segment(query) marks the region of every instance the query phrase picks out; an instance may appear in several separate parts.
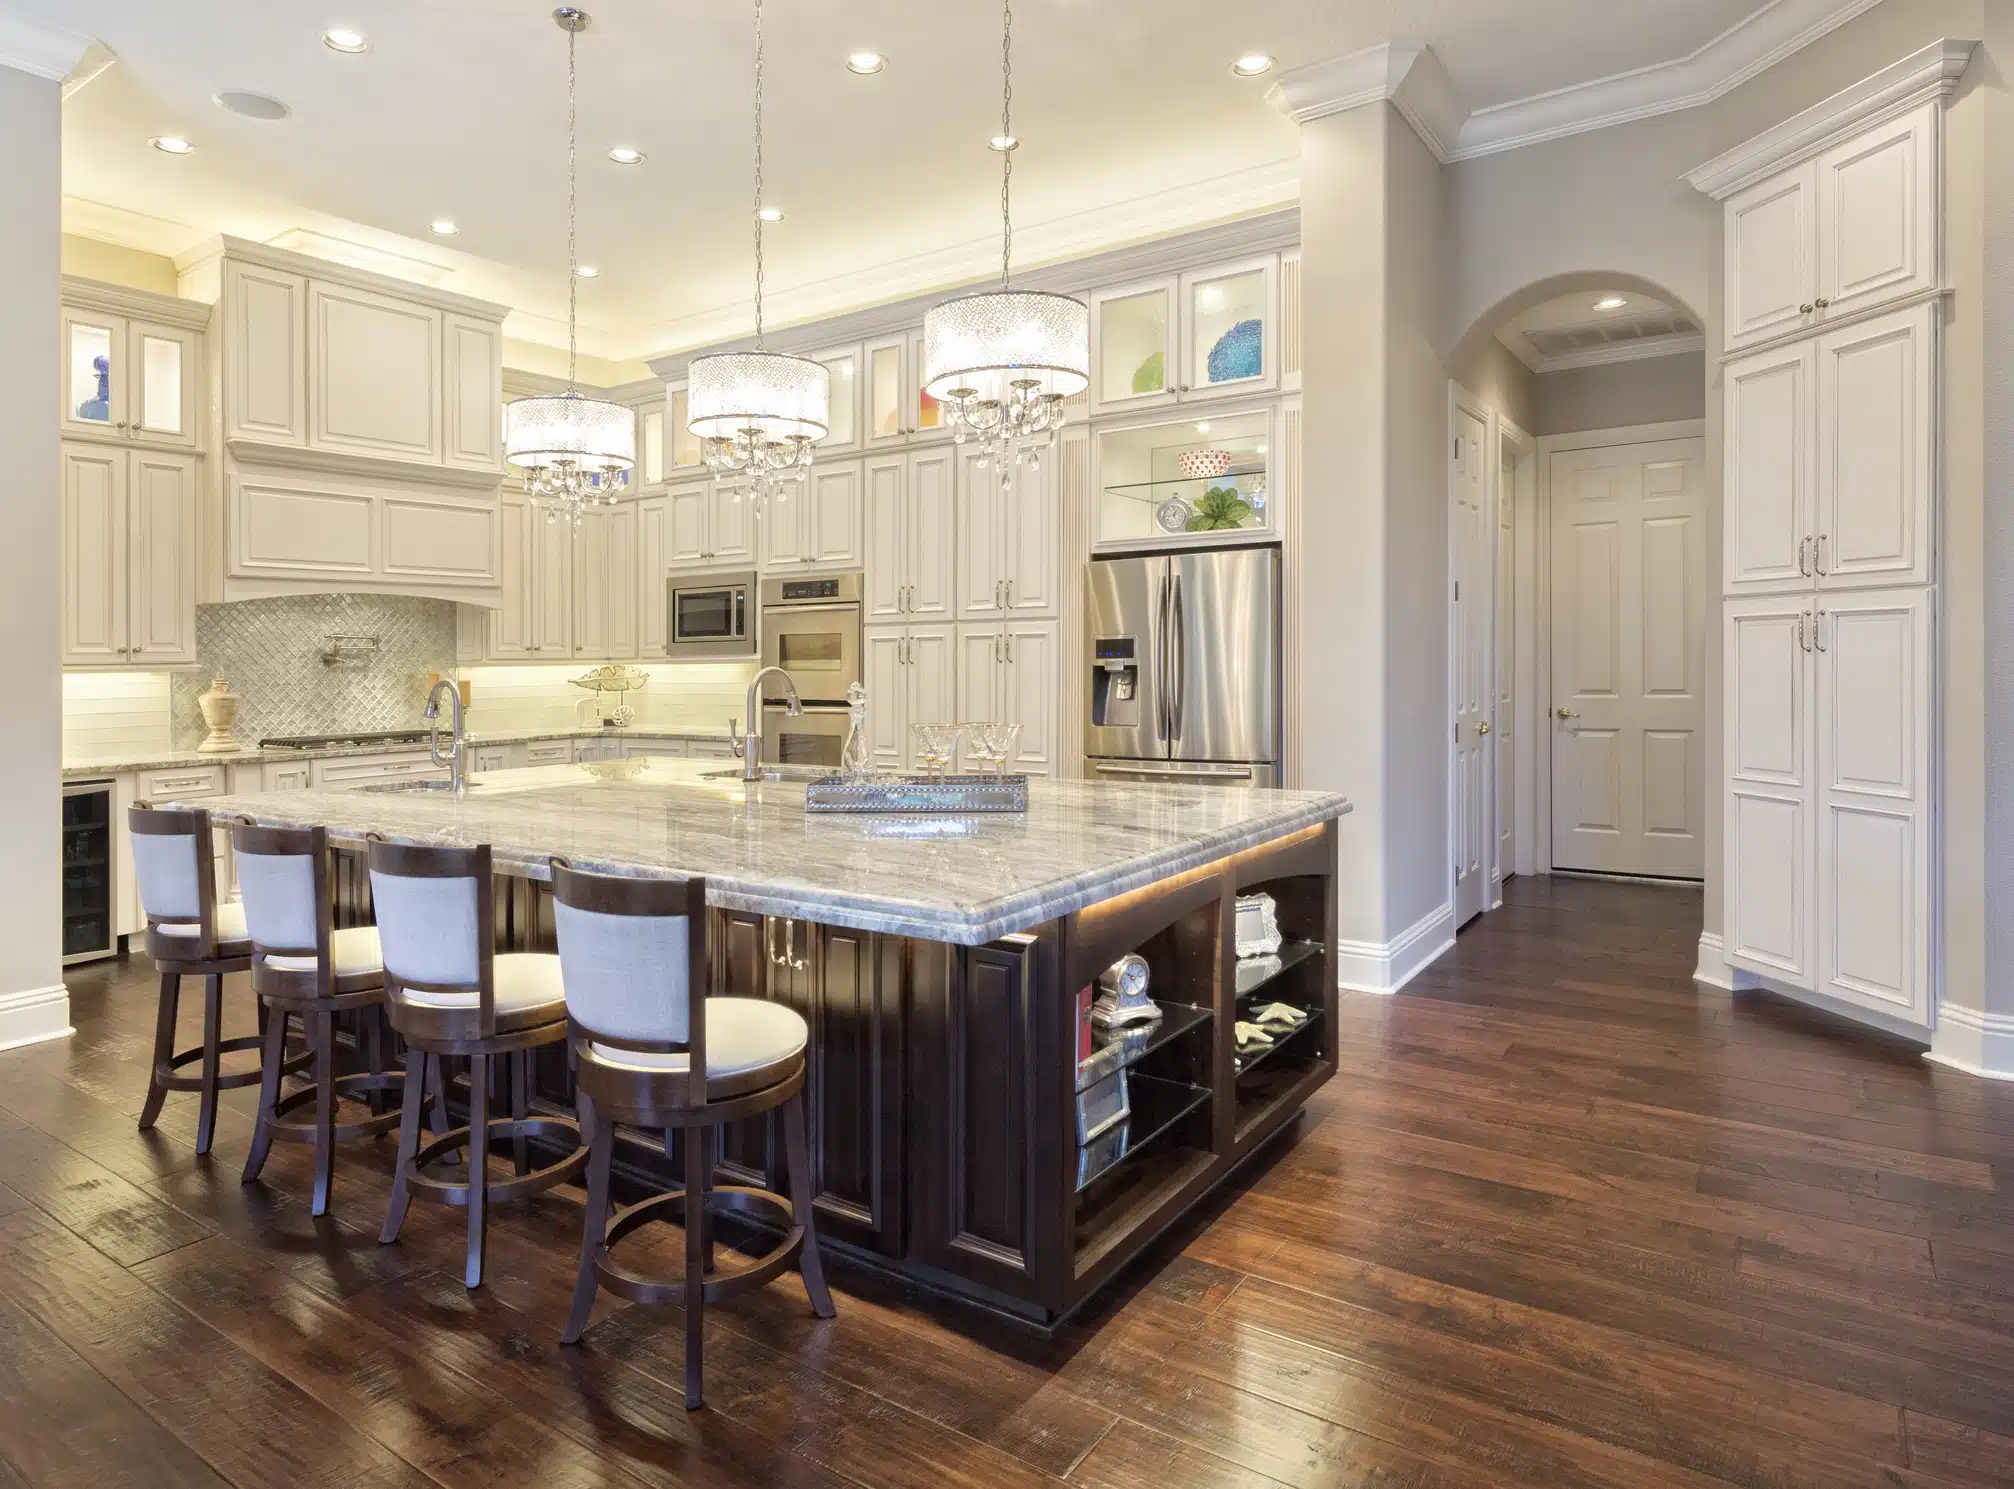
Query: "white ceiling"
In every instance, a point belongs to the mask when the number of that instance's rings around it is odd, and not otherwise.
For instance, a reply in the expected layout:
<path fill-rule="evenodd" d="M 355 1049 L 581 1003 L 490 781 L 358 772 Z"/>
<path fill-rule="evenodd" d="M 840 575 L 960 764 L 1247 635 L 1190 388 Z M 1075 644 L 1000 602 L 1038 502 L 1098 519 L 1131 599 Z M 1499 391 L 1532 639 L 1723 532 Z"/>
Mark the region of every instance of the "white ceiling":
<path fill-rule="evenodd" d="M 98 37 L 120 60 L 65 104 L 64 178 L 69 229 L 172 255 L 219 231 L 331 253 L 345 243 L 392 256 L 377 265 L 516 306 L 511 333 L 547 343 L 564 339 L 564 42 L 543 0 L 329 0 L 326 9 L 260 0 L 0 0 L 17 14 Z M 1229 59 L 1259 49 L 1290 69 L 1403 35 L 1429 42 L 1468 109 L 1480 109 L 1690 55 L 1757 10 L 1758 0 L 1022 0 L 1016 12 L 1015 204 L 1021 262 L 1054 261 L 1290 203 L 1297 197 L 1296 128 L 1266 101 L 1267 81 L 1232 77 Z M 997 128 L 998 10 L 974 0 L 769 0 L 769 195 L 789 216 L 768 233 L 772 323 L 803 319 L 976 278 L 997 258 L 998 160 L 983 144 Z M 715 0 L 587 0 L 595 25 L 581 40 L 582 257 L 603 270 L 581 293 L 584 350 L 635 358 L 742 334 L 750 318 L 750 5 Z M 216 108 L 210 95 L 234 87 L 271 94 L 294 111 L 284 122 L 249 121 Z M 318 44 L 322 26 L 341 22 L 370 35 L 367 55 L 341 57 Z M 844 54 L 867 45 L 890 57 L 881 76 L 849 75 Z M 163 132 L 188 135 L 197 153 L 174 159 L 148 147 Z M 643 167 L 618 168 L 604 154 L 619 141 L 649 152 Z M 452 241 L 429 236 L 426 223 L 445 213 L 463 226 Z"/>
<path fill-rule="evenodd" d="M 1703 346 L 1701 327 L 1684 311 L 1660 299 L 1628 289 L 1578 291 L 1547 300 L 1506 321 L 1497 331 L 1498 338 L 1534 372 L 1541 373 L 1697 351 Z M 1613 297 L 1623 303 L 1605 310 L 1597 307 Z"/>

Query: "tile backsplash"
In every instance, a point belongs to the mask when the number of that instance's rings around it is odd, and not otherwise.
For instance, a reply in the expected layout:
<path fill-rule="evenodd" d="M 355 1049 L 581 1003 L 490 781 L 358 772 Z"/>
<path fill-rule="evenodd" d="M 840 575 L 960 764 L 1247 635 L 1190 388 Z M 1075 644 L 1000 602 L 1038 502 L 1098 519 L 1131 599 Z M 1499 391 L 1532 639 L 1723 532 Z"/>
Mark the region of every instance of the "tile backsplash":
<path fill-rule="evenodd" d="M 451 603 L 410 597 L 330 594 L 243 601 L 197 608 L 198 670 L 170 674 L 171 735 L 177 747 L 194 747 L 206 734 L 197 700 L 215 678 L 225 678 L 243 699 L 234 732 L 248 745 L 266 737 L 349 730 L 370 731 L 414 727 L 424 706 L 429 671 L 453 671 L 456 633 L 455 608 Z M 322 659 L 336 637 L 374 639 L 375 648 L 365 660 L 332 665 Z"/>

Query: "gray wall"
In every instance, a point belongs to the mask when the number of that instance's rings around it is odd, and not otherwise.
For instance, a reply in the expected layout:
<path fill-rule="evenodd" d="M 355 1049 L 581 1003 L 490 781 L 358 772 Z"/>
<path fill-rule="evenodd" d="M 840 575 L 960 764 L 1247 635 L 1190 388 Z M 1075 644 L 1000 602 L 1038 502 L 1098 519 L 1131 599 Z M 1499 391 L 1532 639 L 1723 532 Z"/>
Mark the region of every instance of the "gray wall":
<path fill-rule="evenodd" d="M 1538 377 L 1494 335 L 1476 338 L 1458 350 L 1449 367 L 1449 378 L 1528 434 L 1542 432 L 1535 427 L 1538 420 Z"/>
<path fill-rule="evenodd" d="M 1537 435 L 1574 433 L 1706 417 L 1706 374 L 1703 352 L 1676 355 L 1544 373 L 1535 377 L 1535 424 L 1523 426 Z"/>

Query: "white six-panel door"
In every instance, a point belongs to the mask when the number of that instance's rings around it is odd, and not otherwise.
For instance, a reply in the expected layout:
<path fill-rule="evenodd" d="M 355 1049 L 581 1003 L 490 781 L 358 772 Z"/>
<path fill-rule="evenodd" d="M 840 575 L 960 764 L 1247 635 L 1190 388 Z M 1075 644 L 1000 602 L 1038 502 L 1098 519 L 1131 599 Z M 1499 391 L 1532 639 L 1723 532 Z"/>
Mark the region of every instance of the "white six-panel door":
<path fill-rule="evenodd" d="M 1727 797 L 1724 827 L 1724 948 L 1729 961 L 1789 984 L 1810 990 L 1815 981 L 1810 898 L 1815 793 L 1810 728 L 1812 642 L 1806 597 L 1786 595 L 1729 600 L 1724 606 L 1723 738 Z"/>
<path fill-rule="evenodd" d="M 1705 545 L 1703 440 L 1689 439 L 1556 452 L 1549 467 L 1552 541 L 1553 863 L 1556 868 L 1699 879 L 1704 874 L 1704 613 L 1710 600 Z"/>
<path fill-rule="evenodd" d="M 1929 1017 L 1931 836 L 1929 783 L 1933 744 L 1928 737 L 1934 612 L 1929 590 L 1905 589 L 1821 596 L 1814 604 L 1811 640 L 1815 659 L 1817 894 L 1815 924 L 1818 991 L 1919 1024 Z"/>
<path fill-rule="evenodd" d="M 1452 565 L 1455 578 L 1451 600 L 1451 633 L 1454 650 L 1454 768 L 1453 835 L 1455 920 L 1458 927 L 1485 909 L 1492 815 L 1486 732 L 1493 684 L 1489 676 L 1489 630 L 1493 605 L 1491 547 L 1485 480 L 1486 426 L 1469 408 L 1454 408 L 1451 478 Z"/>

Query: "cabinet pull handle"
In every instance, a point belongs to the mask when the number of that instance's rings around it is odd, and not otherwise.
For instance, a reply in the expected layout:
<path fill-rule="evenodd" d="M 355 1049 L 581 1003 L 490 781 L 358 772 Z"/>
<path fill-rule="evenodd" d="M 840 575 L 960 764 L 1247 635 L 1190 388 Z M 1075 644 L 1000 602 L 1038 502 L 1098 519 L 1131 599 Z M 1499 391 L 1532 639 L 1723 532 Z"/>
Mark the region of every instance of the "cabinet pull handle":
<path fill-rule="evenodd" d="M 1800 539 L 1797 562 L 1800 575 L 1809 577 L 1811 573 L 1809 565 L 1809 551 L 1812 541 L 1808 534 Z"/>
<path fill-rule="evenodd" d="M 1010 577 L 1005 583 L 1006 600 L 1007 608 L 1011 609 L 1014 605 L 1014 582 Z"/>
<path fill-rule="evenodd" d="M 1808 652 L 1812 649 L 1806 633 L 1806 625 L 1808 612 L 1801 610 L 1798 617 L 1798 641 L 1801 649 Z"/>
<path fill-rule="evenodd" d="M 1828 534 L 1820 533 L 1817 537 L 1814 552 L 1814 567 L 1819 575 L 1825 575 L 1829 572 L 1826 560 L 1826 547 L 1828 540 Z"/>
<path fill-rule="evenodd" d="M 1827 614 L 1823 608 L 1819 608 L 1816 612 L 1813 625 L 1813 639 L 1816 650 L 1825 653 L 1828 649 L 1823 640 L 1823 624 Z"/>

